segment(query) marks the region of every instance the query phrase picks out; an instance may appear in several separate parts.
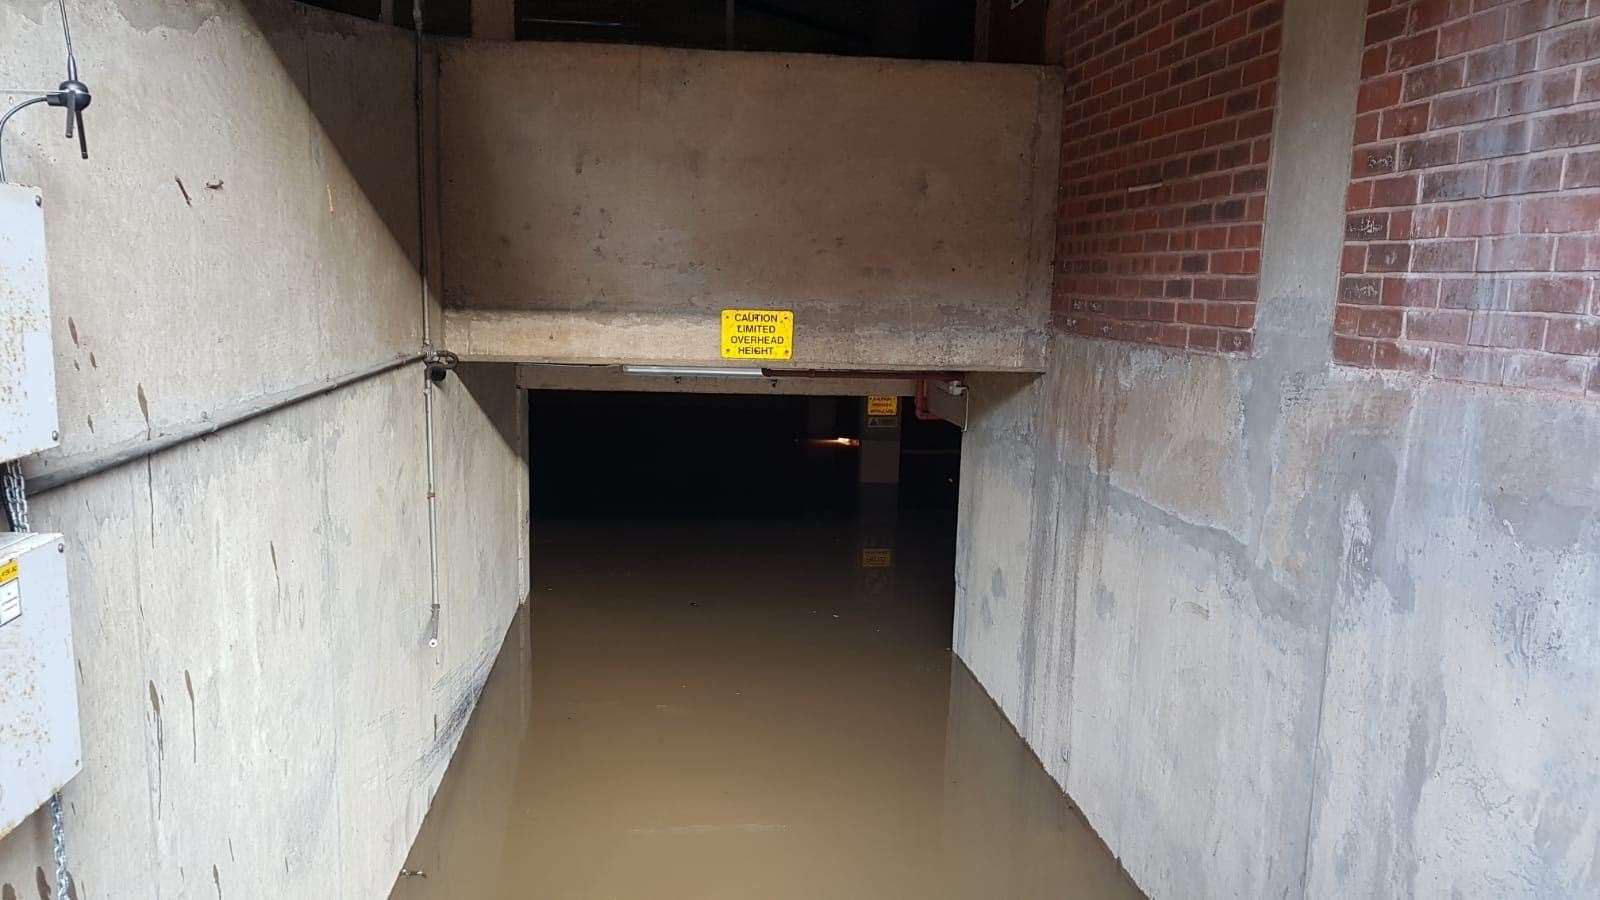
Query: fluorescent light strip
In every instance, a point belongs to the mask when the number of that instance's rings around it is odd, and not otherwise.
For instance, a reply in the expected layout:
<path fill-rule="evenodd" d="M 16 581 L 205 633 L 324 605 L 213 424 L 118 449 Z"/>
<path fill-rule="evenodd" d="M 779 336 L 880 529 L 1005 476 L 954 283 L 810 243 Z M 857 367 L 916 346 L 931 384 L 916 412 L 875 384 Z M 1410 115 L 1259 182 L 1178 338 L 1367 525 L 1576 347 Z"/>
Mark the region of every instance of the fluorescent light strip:
<path fill-rule="evenodd" d="M 664 377 L 714 377 L 761 378 L 765 375 L 760 368 L 679 367 L 646 365 L 623 365 L 622 370 L 625 374 Z"/>

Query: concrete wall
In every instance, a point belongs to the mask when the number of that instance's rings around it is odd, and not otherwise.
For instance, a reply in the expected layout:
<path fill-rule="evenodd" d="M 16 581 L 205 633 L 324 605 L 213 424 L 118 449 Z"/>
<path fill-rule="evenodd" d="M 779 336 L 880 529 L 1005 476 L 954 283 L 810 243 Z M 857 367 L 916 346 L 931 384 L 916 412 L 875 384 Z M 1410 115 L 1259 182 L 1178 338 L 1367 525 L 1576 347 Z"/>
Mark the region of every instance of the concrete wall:
<path fill-rule="evenodd" d="M 445 45 L 440 86 L 445 285 L 450 348 L 474 358 L 528 361 L 716 363 L 719 308 L 793 308 L 797 313 L 794 365 L 807 368 L 1043 369 L 1053 238 L 1061 87 L 1054 69 L 586 45 L 482 42 Z"/>
<path fill-rule="evenodd" d="M 84 772 L 66 788 L 66 831 L 77 897 L 373 897 L 387 893 L 526 586 L 524 411 L 509 367 L 463 371 L 436 391 L 441 641 L 430 649 L 430 559 L 422 372 L 411 363 L 36 497 L 33 526 L 66 534 L 84 739 Z M 47 215 L 63 446 L 28 465 L 32 476 L 47 476 L 418 351 L 424 332 L 418 241 L 412 43 L 406 33 L 273 0 L 187 3 L 125 0 L 70 4 L 82 75 L 96 97 L 87 115 L 92 159 L 79 161 L 55 111 L 25 110 L 6 132 L 9 175 L 43 187 Z M 60 80 L 61 42 L 54 4 L 43 0 L 0 3 L 0 67 L 11 84 L 51 86 Z M 53 876 L 46 817 L 38 814 L 0 843 L 0 894 L 34 897 Z"/>
<path fill-rule="evenodd" d="M 1552 393 L 1483 387 L 1331 366 L 1330 333 L 1365 5 L 1363 0 L 1289 0 L 1256 349 L 1252 358 L 1226 358 L 1058 335 L 1044 378 L 972 378 L 974 421 L 965 445 L 955 647 L 1143 888 L 1156 896 L 1592 896 L 1600 891 L 1600 570 L 1600 405 Z"/>

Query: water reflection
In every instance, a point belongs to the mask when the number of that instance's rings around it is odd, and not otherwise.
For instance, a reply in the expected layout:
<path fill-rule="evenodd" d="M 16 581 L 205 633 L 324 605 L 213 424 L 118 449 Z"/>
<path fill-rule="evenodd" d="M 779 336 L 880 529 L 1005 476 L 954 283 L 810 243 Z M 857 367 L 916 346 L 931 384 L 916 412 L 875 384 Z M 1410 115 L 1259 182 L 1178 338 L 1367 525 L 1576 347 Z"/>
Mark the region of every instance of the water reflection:
<path fill-rule="evenodd" d="M 948 648 L 951 598 L 949 522 L 923 528 L 851 520 L 837 523 L 593 523 L 540 527 L 531 614 L 520 615 L 411 854 L 392 896 L 398 900 L 471 896 L 506 898 L 1124 897 L 1138 892 Z M 889 564 L 862 551 L 889 549 Z"/>

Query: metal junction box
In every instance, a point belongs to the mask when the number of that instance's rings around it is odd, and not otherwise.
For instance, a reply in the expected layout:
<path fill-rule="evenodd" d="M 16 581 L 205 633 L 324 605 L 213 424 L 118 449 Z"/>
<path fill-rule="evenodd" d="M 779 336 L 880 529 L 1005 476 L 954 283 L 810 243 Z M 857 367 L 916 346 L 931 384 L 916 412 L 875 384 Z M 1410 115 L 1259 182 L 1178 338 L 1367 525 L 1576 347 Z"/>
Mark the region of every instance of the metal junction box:
<path fill-rule="evenodd" d="M 43 213 L 38 189 L 0 182 L 0 461 L 15 459 L 57 445 L 58 428 Z"/>
<path fill-rule="evenodd" d="M 45 802 L 81 769 L 81 752 L 77 689 L 62 538 L 57 534 L 0 532 L 0 839 Z"/>

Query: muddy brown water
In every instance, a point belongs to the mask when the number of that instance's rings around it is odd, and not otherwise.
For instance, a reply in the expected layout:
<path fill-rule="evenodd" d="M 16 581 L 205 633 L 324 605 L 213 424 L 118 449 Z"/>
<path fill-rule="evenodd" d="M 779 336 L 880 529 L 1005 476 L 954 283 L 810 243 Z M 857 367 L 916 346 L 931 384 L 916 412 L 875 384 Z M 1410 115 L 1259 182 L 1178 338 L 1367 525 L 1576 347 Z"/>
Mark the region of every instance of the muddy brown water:
<path fill-rule="evenodd" d="M 518 616 L 408 859 L 392 900 L 447 898 L 1088 898 L 1141 896 L 1120 867 L 948 647 L 953 586 L 948 521 L 933 529 L 864 527 L 857 522 L 593 523 L 537 524 L 532 600 Z"/>

